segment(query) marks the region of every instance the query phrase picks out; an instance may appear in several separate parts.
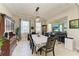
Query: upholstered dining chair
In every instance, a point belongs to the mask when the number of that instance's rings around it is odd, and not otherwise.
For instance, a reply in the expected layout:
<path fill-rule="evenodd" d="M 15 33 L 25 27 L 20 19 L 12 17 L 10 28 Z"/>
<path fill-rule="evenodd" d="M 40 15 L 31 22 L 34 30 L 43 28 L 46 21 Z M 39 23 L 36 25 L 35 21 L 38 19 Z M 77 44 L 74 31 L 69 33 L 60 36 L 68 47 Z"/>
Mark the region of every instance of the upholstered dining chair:
<path fill-rule="evenodd" d="M 30 47 L 32 50 L 32 55 L 34 51 L 34 44 L 31 34 L 29 35 L 30 43 Z"/>
<path fill-rule="evenodd" d="M 45 56 L 47 56 L 47 53 L 52 51 L 53 52 L 53 56 L 55 56 L 54 48 L 55 48 L 56 37 L 49 37 L 47 41 L 46 45 L 41 48 L 40 47 L 40 52 L 41 54 L 43 50 L 45 52 Z"/>

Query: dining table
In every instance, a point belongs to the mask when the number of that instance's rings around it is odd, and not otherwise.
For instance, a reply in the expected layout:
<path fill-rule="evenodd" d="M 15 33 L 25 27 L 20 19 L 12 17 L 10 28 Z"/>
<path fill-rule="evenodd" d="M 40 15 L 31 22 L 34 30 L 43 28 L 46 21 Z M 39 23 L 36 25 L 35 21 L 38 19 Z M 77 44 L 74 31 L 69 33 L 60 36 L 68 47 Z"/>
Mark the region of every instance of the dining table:
<path fill-rule="evenodd" d="M 46 44 L 48 37 L 43 35 L 41 35 L 33 34 L 32 37 L 35 47 L 36 53 L 38 50 L 38 49 L 45 45 L 46 45 Z"/>

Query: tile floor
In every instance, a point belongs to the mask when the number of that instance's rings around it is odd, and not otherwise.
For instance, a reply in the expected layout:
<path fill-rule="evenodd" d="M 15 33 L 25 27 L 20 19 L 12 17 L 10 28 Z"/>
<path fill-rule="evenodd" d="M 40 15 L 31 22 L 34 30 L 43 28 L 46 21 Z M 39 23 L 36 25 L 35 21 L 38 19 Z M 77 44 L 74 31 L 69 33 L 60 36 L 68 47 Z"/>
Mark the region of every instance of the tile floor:
<path fill-rule="evenodd" d="M 32 54 L 31 51 L 29 44 L 29 40 L 28 42 L 27 39 L 23 39 L 25 40 L 20 40 L 22 41 L 17 42 L 17 45 L 13 52 L 12 56 L 40 56 L 39 52 L 38 54 L 33 53 L 35 54 Z M 79 52 L 75 51 L 71 51 L 65 48 L 64 45 L 65 44 L 58 44 L 56 41 L 55 51 L 55 55 L 58 56 L 79 56 Z M 47 54 L 49 55 L 47 56 L 52 56 L 52 52 L 51 52 Z M 44 56 L 44 52 L 43 52 L 41 56 Z"/>

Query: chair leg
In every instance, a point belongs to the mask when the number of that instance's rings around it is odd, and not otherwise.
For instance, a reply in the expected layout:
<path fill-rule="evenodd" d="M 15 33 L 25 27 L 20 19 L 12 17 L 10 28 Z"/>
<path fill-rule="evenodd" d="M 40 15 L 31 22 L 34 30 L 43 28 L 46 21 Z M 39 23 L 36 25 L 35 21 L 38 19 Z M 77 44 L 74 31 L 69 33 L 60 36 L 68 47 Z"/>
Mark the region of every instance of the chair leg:
<path fill-rule="evenodd" d="M 37 54 L 36 47 L 34 47 L 35 51 L 36 55 Z"/>
<path fill-rule="evenodd" d="M 53 49 L 53 56 L 55 56 L 55 53 Z"/>
<path fill-rule="evenodd" d="M 32 55 L 33 53 L 33 48 L 32 50 Z"/>
<path fill-rule="evenodd" d="M 47 52 L 45 52 L 45 56 L 47 56 Z"/>
<path fill-rule="evenodd" d="M 37 50 L 36 53 L 37 55 Z"/>
<path fill-rule="evenodd" d="M 40 56 L 42 54 L 42 50 L 40 50 Z"/>
<path fill-rule="evenodd" d="M 32 49 L 32 55 L 34 51 L 34 50 L 33 46 Z"/>

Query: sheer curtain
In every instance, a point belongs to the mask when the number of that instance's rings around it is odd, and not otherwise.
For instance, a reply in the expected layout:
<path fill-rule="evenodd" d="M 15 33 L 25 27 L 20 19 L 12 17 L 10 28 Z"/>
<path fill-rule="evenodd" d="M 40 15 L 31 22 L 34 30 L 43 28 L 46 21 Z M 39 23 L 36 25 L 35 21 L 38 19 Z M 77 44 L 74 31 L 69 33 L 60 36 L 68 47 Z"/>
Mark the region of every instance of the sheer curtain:
<path fill-rule="evenodd" d="M 52 24 L 48 24 L 47 27 L 47 32 L 52 32 Z"/>
<path fill-rule="evenodd" d="M 36 33 L 40 33 L 41 34 L 42 33 L 41 22 L 36 22 Z"/>

